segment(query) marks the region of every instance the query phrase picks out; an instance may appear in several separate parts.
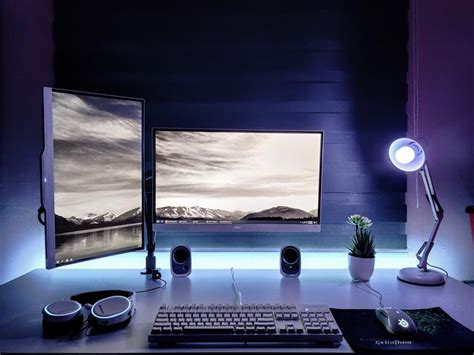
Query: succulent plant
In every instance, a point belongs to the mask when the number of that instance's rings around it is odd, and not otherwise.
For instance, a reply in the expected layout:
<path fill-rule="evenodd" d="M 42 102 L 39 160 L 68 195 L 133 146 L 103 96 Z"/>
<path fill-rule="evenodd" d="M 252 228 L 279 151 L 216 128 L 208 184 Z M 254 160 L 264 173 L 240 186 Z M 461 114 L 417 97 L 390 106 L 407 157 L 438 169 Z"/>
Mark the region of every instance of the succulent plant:
<path fill-rule="evenodd" d="M 357 214 L 347 217 L 347 223 L 351 224 L 356 226 L 356 230 L 361 229 L 370 228 L 368 227 L 372 226 L 372 222 L 368 217 L 362 216 L 358 214 Z"/>
<path fill-rule="evenodd" d="M 349 252 L 349 255 L 362 258 L 372 258 L 376 255 L 374 238 L 370 229 L 372 222 L 369 218 L 359 215 L 353 215 L 347 218 L 347 223 L 357 226 L 356 227 L 356 233 L 352 236 L 351 244 L 348 248 Z"/>

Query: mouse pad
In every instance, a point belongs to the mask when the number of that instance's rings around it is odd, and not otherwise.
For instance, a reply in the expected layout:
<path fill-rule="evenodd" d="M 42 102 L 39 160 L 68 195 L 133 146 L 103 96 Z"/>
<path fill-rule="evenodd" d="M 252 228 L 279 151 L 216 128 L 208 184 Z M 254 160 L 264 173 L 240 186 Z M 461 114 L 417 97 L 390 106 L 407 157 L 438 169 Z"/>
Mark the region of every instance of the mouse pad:
<path fill-rule="evenodd" d="M 342 331 L 345 338 L 354 351 L 392 351 L 396 350 L 423 351 L 449 350 L 454 351 L 474 351 L 474 333 L 453 319 L 440 308 L 427 308 L 429 309 L 409 310 L 404 311 L 413 319 L 417 327 L 417 333 L 409 336 L 392 335 L 386 329 L 376 318 L 374 309 L 361 309 L 357 310 L 345 309 L 330 309 Z"/>

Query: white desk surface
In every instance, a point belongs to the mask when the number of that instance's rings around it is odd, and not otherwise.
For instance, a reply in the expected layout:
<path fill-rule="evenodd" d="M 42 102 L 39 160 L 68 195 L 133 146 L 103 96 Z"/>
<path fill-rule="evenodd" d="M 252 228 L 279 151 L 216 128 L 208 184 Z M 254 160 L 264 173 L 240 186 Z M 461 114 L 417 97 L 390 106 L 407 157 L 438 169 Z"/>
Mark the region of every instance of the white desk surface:
<path fill-rule="evenodd" d="M 44 305 L 80 292 L 104 289 L 125 289 L 137 291 L 153 287 L 155 283 L 140 275 L 140 270 L 81 270 L 67 269 L 41 270 L 37 269 L 0 287 L 0 352 L 169 352 L 173 351 L 240 352 L 256 351 L 269 352 L 352 352 L 346 341 L 336 348 L 324 348 L 285 346 L 268 347 L 253 345 L 222 346 L 217 345 L 210 348 L 202 345 L 161 348 L 147 343 L 147 336 L 160 303 L 232 303 L 234 298 L 230 270 L 194 270 L 189 278 L 172 279 L 168 271 L 164 270 L 164 277 L 168 282 L 167 288 L 137 295 L 137 311 L 128 327 L 111 333 L 95 336 L 78 336 L 73 339 L 46 339 L 42 338 L 41 311 Z M 277 270 L 236 270 L 235 273 L 241 289 L 244 303 L 286 303 L 325 304 L 333 308 L 377 308 L 378 299 L 352 285 L 348 270 L 304 270 L 298 279 L 282 278 Z M 406 309 L 442 307 L 452 318 L 474 331 L 474 289 L 450 277 L 445 285 L 437 287 L 424 287 L 407 284 L 396 280 L 397 269 L 377 269 L 372 277 L 371 286 L 383 293 L 384 305 Z"/>

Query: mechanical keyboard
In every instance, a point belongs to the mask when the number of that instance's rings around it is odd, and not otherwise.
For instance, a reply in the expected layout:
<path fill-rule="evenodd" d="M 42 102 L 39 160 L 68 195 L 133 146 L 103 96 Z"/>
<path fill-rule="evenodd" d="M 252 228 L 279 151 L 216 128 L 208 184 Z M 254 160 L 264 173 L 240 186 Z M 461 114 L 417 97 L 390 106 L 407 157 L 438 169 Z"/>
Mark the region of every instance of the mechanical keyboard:
<path fill-rule="evenodd" d="M 190 304 L 168 305 L 164 304 L 160 307 L 153 325 L 148 336 L 148 342 L 153 343 L 211 342 L 300 342 L 323 343 L 340 343 L 343 338 L 341 332 L 328 307 L 319 305 L 296 305 L 274 304 L 257 305 L 253 304 L 241 305 L 220 304 L 218 305 Z"/>

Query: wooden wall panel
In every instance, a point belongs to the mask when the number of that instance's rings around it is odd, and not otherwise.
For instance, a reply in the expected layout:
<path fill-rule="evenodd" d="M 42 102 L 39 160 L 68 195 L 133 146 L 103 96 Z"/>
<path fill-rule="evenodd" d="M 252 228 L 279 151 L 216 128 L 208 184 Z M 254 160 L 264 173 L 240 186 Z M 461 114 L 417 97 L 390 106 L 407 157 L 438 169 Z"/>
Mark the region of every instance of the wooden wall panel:
<path fill-rule="evenodd" d="M 347 214 L 365 213 L 375 221 L 374 230 L 379 248 L 406 249 L 405 175 L 392 168 L 386 153 L 391 140 L 406 133 L 405 105 L 407 98 L 407 1 L 312 0 L 292 1 L 265 0 L 257 1 L 179 1 L 173 2 L 108 0 L 55 1 L 55 74 L 57 87 L 146 98 L 146 112 L 146 168 L 151 171 L 151 128 L 155 126 L 169 127 L 325 130 L 322 200 L 322 232 L 316 235 L 298 234 L 240 234 L 218 235 L 172 234 L 159 236 L 158 245 L 163 247 L 182 242 L 197 246 L 280 246 L 293 241 L 304 247 L 335 249 L 345 247 L 352 231 L 345 221 Z"/>

